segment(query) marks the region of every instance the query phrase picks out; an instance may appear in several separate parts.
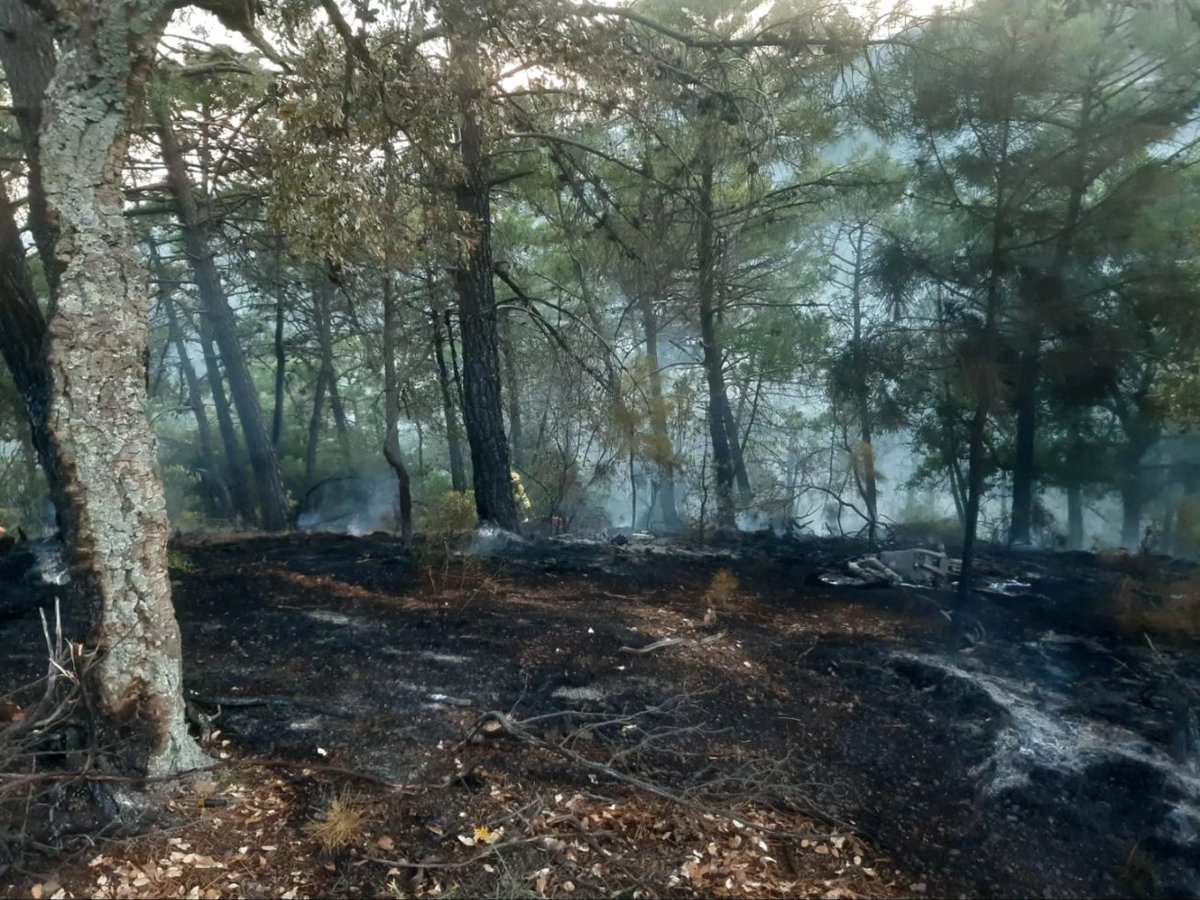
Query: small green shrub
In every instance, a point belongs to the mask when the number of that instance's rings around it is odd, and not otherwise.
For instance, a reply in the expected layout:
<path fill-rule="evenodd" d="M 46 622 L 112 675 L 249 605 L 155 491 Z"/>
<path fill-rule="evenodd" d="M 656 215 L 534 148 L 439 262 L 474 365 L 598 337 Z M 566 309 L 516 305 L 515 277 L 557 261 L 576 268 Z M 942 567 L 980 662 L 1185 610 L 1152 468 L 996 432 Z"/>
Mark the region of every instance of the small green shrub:
<path fill-rule="evenodd" d="M 477 522 L 477 517 L 473 493 L 469 492 L 463 493 L 449 491 L 437 497 L 427 504 L 419 524 L 419 530 L 424 531 L 431 540 L 445 540 L 459 534 L 473 530 Z"/>

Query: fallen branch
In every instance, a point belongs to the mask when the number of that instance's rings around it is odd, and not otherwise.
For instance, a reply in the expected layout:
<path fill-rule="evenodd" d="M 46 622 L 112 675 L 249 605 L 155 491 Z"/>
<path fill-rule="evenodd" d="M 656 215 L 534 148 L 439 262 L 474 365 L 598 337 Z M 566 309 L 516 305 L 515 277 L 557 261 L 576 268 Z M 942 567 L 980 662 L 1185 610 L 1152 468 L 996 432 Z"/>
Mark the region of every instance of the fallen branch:
<path fill-rule="evenodd" d="M 645 654 L 668 647 L 685 645 L 690 646 L 703 646 L 719 640 L 725 636 L 725 632 L 720 632 L 697 640 L 679 637 L 670 637 L 664 638 L 639 648 L 625 646 L 619 647 L 619 651 L 638 655 Z"/>
<path fill-rule="evenodd" d="M 680 645 L 688 643 L 685 639 L 676 637 L 667 637 L 640 648 L 634 648 L 627 646 L 623 646 L 618 649 L 622 652 L 637 654 L 644 654 L 667 647 Z"/>
<path fill-rule="evenodd" d="M 814 831 L 792 831 L 774 828 L 747 821 L 732 811 L 692 800 L 657 783 L 592 760 L 566 746 L 539 738 L 501 712 L 489 711 L 476 722 L 464 743 L 489 722 L 497 723 L 504 733 L 522 742 L 561 757 L 578 766 L 659 797 L 691 811 L 725 818 L 746 828 L 768 836 L 785 839 L 824 839 L 832 835 Z"/>

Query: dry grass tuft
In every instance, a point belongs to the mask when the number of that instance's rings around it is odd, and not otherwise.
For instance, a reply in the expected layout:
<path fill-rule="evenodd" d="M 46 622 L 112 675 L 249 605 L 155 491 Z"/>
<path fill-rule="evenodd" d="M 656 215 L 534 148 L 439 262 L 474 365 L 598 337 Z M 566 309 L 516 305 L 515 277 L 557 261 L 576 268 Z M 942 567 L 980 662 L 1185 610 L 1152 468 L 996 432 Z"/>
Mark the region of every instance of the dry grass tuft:
<path fill-rule="evenodd" d="M 1116 618 L 1123 630 L 1134 635 L 1146 634 L 1156 638 L 1179 642 L 1187 641 L 1200 636 L 1200 572 L 1184 580 L 1161 583 L 1142 583 L 1131 577 L 1125 577 L 1118 584 L 1114 593 L 1113 604 Z"/>
<path fill-rule="evenodd" d="M 712 607 L 719 607 L 728 606 L 737 598 L 739 589 L 739 582 L 736 576 L 728 569 L 722 568 L 714 574 L 706 591 L 705 598 Z"/>
<path fill-rule="evenodd" d="M 368 819 L 365 808 L 348 793 L 344 793 L 331 801 L 324 819 L 310 822 L 305 826 L 305 831 L 319 846 L 322 851 L 329 853 L 343 850 L 362 839 Z"/>

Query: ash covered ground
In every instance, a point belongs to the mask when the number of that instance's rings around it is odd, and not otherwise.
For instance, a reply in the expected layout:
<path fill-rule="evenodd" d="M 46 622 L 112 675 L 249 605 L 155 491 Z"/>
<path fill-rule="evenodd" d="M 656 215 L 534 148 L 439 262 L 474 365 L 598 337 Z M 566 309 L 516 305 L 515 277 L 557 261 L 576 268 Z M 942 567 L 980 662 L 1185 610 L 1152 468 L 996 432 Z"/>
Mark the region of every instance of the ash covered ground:
<path fill-rule="evenodd" d="M 484 533 L 451 548 L 420 544 L 408 554 L 390 537 L 317 536 L 188 538 L 174 548 L 176 602 L 185 640 L 185 680 L 198 709 L 220 712 L 219 727 L 241 754 L 352 765 L 391 781 L 419 781 L 435 770 L 445 753 L 489 709 L 545 725 L 544 740 L 560 740 L 593 717 L 614 719 L 657 709 L 679 727 L 680 742 L 639 758 L 633 771 L 689 796 L 731 797 L 751 788 L 760 802 L 792 807 L 859 834 L 902 873 L 901 886 L 919 883 L 931 894 L 1066 896 L 1200 896 L 1200 786 L 1195 743 L 1200 651 L 1195 639 L 1149 641 L 1119 623 L 1111 600 L 1131 578 L 1128 567 L 1087 554 L 990 552 L 983 560 L 984 587 L 963 613 L 968 639 L 948 622 L 949 594 L 915 587 L 831 587 L 818 577 L 862 549 L 847 542 L 749 537 L 709 547 L 634 536 L 620 542 L 568 538 L 528 541 Z M 7 577 L 0 630 L 2 688 L 39 676 L 44 666 L 40 623 L 32 609 L 61 588 Z M 535 776 L 522 750 L 499 744 L 476 751 Z M 1194 576 L 1188 566 L 1159 561 L 1181 584 Z"/>

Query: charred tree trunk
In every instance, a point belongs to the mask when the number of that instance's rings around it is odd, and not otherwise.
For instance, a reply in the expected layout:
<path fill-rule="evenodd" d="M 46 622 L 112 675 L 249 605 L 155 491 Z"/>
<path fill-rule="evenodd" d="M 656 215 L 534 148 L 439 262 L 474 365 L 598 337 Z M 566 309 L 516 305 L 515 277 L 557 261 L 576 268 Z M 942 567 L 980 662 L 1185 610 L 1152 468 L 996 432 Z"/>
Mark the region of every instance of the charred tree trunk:
<path fill-rule="evenodd" d="M 47 422 L 68 501 L 63 521 L 74 564 L 74 587 L 90 602 L 92 627 L 88 642 L 96 654 L 86 685 L 99 718 L 99 745 L 120 748 L 125 768 L 154 775 L 170 774 L 206 762 L 188 731 L 183 701 L 180 634 L 172 606 L 167 561 L 168 522 L 162 485 L 157 475 L 157 446 L 145 414 L 145 362 L 151 294 L 146 272 L 132 244 L 125 221 L 120 176 L 125 158 L 129 115 L 148 70 L 156 41 L 170 14 L 169 5 L 152 0 L 75 0 L 53 5 L 61 54 L 47 97 L 39 150 L 47 214 L 59 231 L 54 257 L 59 273 L 46 344 L 52 394 Z"/>
<path fill-rule="evenodd" d="M 715 233 L 713 217 L 713 192 L 714 166 L 706 151 L 700 163 L 701 186 L 697 204 L 698 222 L 697 256 L 699 313 L 704 365 L 709 397 L 708 421 L 713 458 L 717 512 L 716 523 L 718 529 L 732 530 L 737 526 L 733 496 L 734 466 L 725 418 L 726 399 L 723 368 L 723 356 L 717 334 L 716 324 L 715 279 L 716 274 Z"/>
<path fill-rule="evenodd" d="M 195 202 L 191 181 L 164 102 L 156 102 L 154 108 L 169 185 L 175 202 L 187 252 L 202 303 L 228 376 L 231 395 L 241 423 L 258 491 L 262 527 L 272 532 L 288 528 L 289 510 L 276 451 L 266 426 L 257 389 L 253 382 L 237 331 L 237 324 L 220 279 Z"/>
<path fill-rule="evenodd" d="M 1002 255 L 1007 213 L 1007 202 L 1005 177 L 1010 146 L 1010 122 L 1006 119 L 1003 125 L 999 160 L 997 165 L 995 210 L 990 239 L 989 267 L 984 300 L 984 321 L 976 342 L 977 353 L 965 360 L 969 372 L 974 372 L 975 406 L 969 432 L 967 487 L 962 558 L 956 598 L 960 607 L 966 602 L 971 590 L 978 520 L 984 484 L 985 442 L 987 424 L 994 400 L 992 395 L 995 357 L 1001 296 Z"/>
<path fill-rule="evenodd" d="M 463 352 L 464 412 L 468 441 L 470 446 L 476 508 L 479 519 L 512 531 L 519 527 L 513 492 L 509 447 L 505 437 L 503 424 L 497 314 L 492 273 L 490 191 L 485 153 L 483 116 L 484 80 L 479 61 L 480 48 L 464 38 L 469 31 L 466 10 L 456 10 L 457 34 L 450 40 L 458 111 L 462 180 L 456 190 L 457 207 L 470 233 L 454 271 L 459 303 L 459 318 Z"/>
<path fill-rule="evenodd" d="M 449 461 L 452 489 L 459 493 L 465 493 L 468 488 L 466 475 L 462 437 L 455 397 L 456 393 L 446 362 L 444 348 L 444 337 L 441 325 L 442 316 L 435 306 L 432 312 L 433 346 L 438 372 L 438 377 L 446 428 Z"/>

